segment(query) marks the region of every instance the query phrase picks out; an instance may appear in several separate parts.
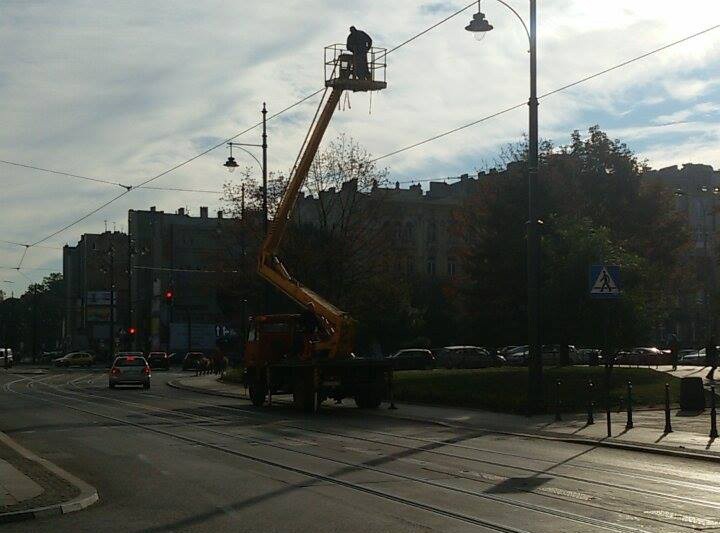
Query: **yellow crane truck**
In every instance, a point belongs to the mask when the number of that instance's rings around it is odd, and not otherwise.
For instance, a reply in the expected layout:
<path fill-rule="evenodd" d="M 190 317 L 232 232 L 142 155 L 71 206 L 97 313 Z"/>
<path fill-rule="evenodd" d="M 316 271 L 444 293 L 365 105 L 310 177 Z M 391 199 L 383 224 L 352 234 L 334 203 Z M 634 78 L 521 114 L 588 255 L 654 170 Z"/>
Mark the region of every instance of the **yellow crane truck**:
<path fill-rule="evenodd" d="M 369 75 L 355 76 L 355 58 L 339 44 L 325 48 L 325 92 L 299 154 L 285 191 L 259 253 L 258 270 L 259 275 L 303 309 L 300 314 L 257 315 L 250 319 L 244 357 L 246 371 L 245 378 L 253 405 L 259 406 L 272 399 L 272 394 L 292 394 L 295 407 L 304 411 L 315 411 L 325 399 L 341 400 L 352 397 L 359 408 L 378 408 L 389 389 L 391 395 L 392 367 L 385 360 L 357 357 L 354 353 L 356 323 L 350 316 L 292 277 L 281 261 L 280 248 L 294 206 L 334 112 L 339 105 L 344 91 L 363 92 L 385 89 L 386 50 L 374 48 L 369 51 Z"/>

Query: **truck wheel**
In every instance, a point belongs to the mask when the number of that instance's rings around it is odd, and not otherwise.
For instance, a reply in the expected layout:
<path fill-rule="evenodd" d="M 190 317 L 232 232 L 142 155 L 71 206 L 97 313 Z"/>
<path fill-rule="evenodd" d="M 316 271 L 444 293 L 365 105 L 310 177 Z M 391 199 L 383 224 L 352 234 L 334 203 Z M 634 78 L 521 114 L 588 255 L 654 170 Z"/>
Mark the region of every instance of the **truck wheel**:
<path fill-rule="evenodd" d="M 293 392 L 293 403 L 295 408 L 301 411 L 308 413 L 313 412 L 315 407 L 315 393 L 313 383 L 313 378 L 312 374 L 301 374 L 295 377 Z"/>
<path fill-rule="evenodd" d="M 265 401 L 267 394 L 267 387 L 265 383 L 259 380 L 253 379 L 249 385 L 249 393 L 251 401 L 254 406 L 259 407 L 263 405 Z"/>

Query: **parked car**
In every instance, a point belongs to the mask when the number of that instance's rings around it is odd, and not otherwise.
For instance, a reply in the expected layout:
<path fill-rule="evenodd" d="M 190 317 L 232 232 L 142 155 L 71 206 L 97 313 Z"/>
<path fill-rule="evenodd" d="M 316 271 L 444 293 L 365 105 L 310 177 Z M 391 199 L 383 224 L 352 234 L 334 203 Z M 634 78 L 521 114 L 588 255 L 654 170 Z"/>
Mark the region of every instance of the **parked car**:
<path fill-rule="evenodd" d="M 505 364 L 505 358 L 499 355 L 493 354 L 485 348 L 473 346 L 450 346 L 442 349 L 438 358 L 438 364 L 448 368 L 484 368 L 488 367 L 501 366 Z"/>
<path fill-rule="evenodd" d="M 680 364 L 687 365 L 706 366 L 706 350 L 707 349 L 703 348 L 699 350 L 683 350 L 679 353 L 680 359 Z M 720 350 L 720 347 L 717 348 Z"/>
<path fill-rule="evenodd" d="M 511 349 L 505 353 L 503 355 L 509 365 L 518 366 L 522 366 L 527 364 L 527 360 L 529 353 L 529 347 L 526 345 L 522 346 L 518 346 Z"/>
<path fill-rule="evenodd" d="M 394 370 L 416 370 L 429 369 L 435 367 L 435 358 L 430 350 L 424 349 L 403 349 L 387 357 L 392 362 Z"/>
<path fill-rule="evenodd" d="M 7 368 L 11 368 L 14 364 L 14 359 L 13 352 L 11 348 L 0 348 L 0 367 Z"/>
<path fill-rule="evenodd" d="M 629 350 L 622 350 L 617 353 L 615 360 L 615 364 L 642 365 L 654 366 L 671 363 L 670 355 L 655 347 L 637 347 Z"/>
<path fill-rule="evenodd" d="M 511 352 L 517 348 L 519 348 L 522 346 L 514 345 L 508 345 L 510 346 L 505 346 L 498 349 L 497 352 L 500 355 L 504 357 Z"/>
<path fill-rule="evenodd" d="M 573 364 L 593 366 L 598 366 L 602 361 L 602 350 L 594 348 L 580 348 L 571 353 L 571 361 Z"/>
<path fill-rule="evenodd" d="M 73 352 L 54 360 L 54 364 L 59 367 L 65 367 L 78 366 L 91 367 L 95 360 L 93 355 L 86 352 Z"/>
<path fill-rule="evenodd" d="M 516 347 L 505 354 L 504 357 L 508 365 L 519 366 L 527 366 L 529 357 L 529 346 L 525 345 Z M 542 345 L 542 359 L 544 365 L 555 366 L 560 364 L 560 345 L 556 344 L 552 345 Z M 578 358 L 577 349 L 572 345 L 568 345 L 568 354 L 570 364 L 576 364 Z"/>
<path fill-rule="evenodd" d="M 704 348 L 700 350 L 681 350 L 679 353 L 679 363 L 683 365 L 704 366 L 706 353 Z"/>
<path fill-rule="evenodd" d="M 152 369 L 161 368 L 169 370 L 170 366 L 170 358 L 166 352 L 149 352 L 147 359 L 148 363 Z"/>
<path fill-rule="evenodd" d="M 43 352 L 38 359 L 38 363 L 49 363 L 63 356 L 63 351 L 51 351 L 49 352 Z"/>
<path fill-rule="evenodd" d="M 140 385 L 145 389 L 150 389 L 151 370 L 149 365 L 144 357 L 140 356 L 129 355 L 127 356 L 120 356 L 116 357 L 110 370 L 109 375 L 109 388 L 113 389 L 118 385 Z"/>
<path fill-rule="evenodd" d="M 542 359 L 544 365 L 553 366 L 557 366 L 561 364 L 561 345 L 559 344 L 542 345 Z M 576 357 L 577 349 L 572 345 L 568 345 L 568 361 L 571 365 Z"/>
<path fill-rule="evenodd" d="M 182 368 L 183 371 L 188 370 L 197 369 L 201 360 L 206 356 L 201 352 L 188 352 L 183 359 Z"/>

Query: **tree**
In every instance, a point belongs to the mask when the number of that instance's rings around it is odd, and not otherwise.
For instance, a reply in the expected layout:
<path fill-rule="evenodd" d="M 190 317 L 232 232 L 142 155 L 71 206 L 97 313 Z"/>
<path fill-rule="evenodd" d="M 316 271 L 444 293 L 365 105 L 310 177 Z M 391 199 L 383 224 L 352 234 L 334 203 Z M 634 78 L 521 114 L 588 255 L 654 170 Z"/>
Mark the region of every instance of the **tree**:
<path fill-rule="evenodd" d="M 20 298 L 10 298 L 0 301 L 0 344 L 10 347 L 17 351 L 32 356 L 34 361 L 42 350 L 54 350 L 60 347 L 64 338 L 63 331 L 63 326 L 65 311 L 65 291 L 62 273 L 52 273 L 39 283 L 32 283 Z"/>
<path fill-rule="evenodd" d="M 687 223 L 672 206 L 672 192 L 643 178 L 648 166 L 638 160 L 625 144 L 611 139 L 597 127 L 592 127 L 586 139 L 574 131 L 569 145 L 557 148 L 545 142 L 541 162 L 540 205 L 544 222 L 542 266 L 542 331 L 545 342 L 624 345 L 650 340 L 654 325 L 664 320 L 672 310 L 670 303 L 679 288 L 690 283 L 681 263 L 689 241 Z M 517 158 L 504 173 L 491 174 L 479 184 L 478 190 L 464 210 L 462 227 L 469 240 L 465 258 L 469 289 L 465 302 L 469 323 L 475 328 L 482 327 L 490 344 L 516 344 L 526 336 L 526 258 L 525 221 L 528 211 L 523 145 L 504 152 Z M 589 264 L 601 262 L 620 264 L 623 269 L 624 298 L 613 307 L 589 300 L 587 282 Z M 611 326 L 617 337 L 609 340 L 604 334 Z M 606 315 L 614 322 L 609 326 L 604 325 Z"/>
<path fill-rule="evenodd" d="M 386 237 L 388 233 L 385 198 L 382 186 L 387 180 L 387 171 L 376 166 L 368 152 L 349 136 L 341 135 L 316 154 L 303 189 L 303 195 L 296 204 L 281 251 L 282 261 L 295 278 L 352 315 L 360 323 L 358 341 L 365 349 L 372 344 L 394 345 L 411 330 L 413 321 L 408 318 L 411 311 L 408 288 L 393 275 L 390 267 L 392 242 Z M 225 187 L 225 199 L 229 209 L 239 221 L 238 230 L 246 233 L 263 234 L 252 230 L 253 218 L 259 207 L 257 199 L 242 194 L 242 186 L 230 184 Z M 254 269 L 260 239 L 256 239 L 248 256 L 252 264 L 246 277 L 238 276 L 235 291 L 240 295 L 258 282 Z M 268 188 L 269 205 L 276 206 L 287 182 L 284 177 L 275 175 Z M 295 308 L 285 299 L 275 298 L 274 310 L 286 310 Z"/>

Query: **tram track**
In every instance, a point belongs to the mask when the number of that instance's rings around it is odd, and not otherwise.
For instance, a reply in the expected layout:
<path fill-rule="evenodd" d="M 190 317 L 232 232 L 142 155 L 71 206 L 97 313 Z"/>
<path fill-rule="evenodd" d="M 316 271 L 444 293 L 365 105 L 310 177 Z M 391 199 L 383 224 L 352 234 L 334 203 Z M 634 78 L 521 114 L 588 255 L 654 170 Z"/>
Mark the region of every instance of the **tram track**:
<path fill-rule="evenodd" d="M 223 432 L 209 427 L 186 424 L 182 424 L 214 434 L 252 444 L 260 444 L 295 454 L 299 454 L 319 460 L 334 463 L 350 469 L 369 471 L 410 482 L 419 483 L 439 489 L 458 493 L 491 501 L 495 503 L 512 506 L 585 525 L 592 525 L 596 530 L 600 529 L 612 531 L 635 532 L 644 530 L 576 514 L 543 505 L 539 505 L 452 486 L 444 483 L 411 476 L 363 464 L 340 460 L 282 445 L 263 439 L 245 437 L 237 434 Z M 184 419 L 207 423 L 228 422 L 226 419 L 167 410 L 163 408 L 75 390 L 71 391 L 42 382 L 35 381 L 61 394 L 35 389 L 38 393 L 49 395 L 62 400 L 80 402 L 98 407 L 102 406 L 98 399 L 106 400 L 140 409 L 147 415 L 148 410 L 153 418 L 178 425 L 178 418 L 169 418 L 152 412 L 170 412 L 176 417 L 180 414 Z M 109 415 L 64 404 L 62 406 L 130 425 L 184 439 L 188 437 L 152 427 L 139 423 L 126 421 Z M 658 522 L 677 527 L 677 523 L 641 515 L 635 517 L 654 522 Z M 390 447 L 412 448 L 380 441 L 375 443 Z M 238 451 L 241 456 L 251 459 L 257 459 L 261 462 L 266 460 Z M 473 459 L 451 454 L 445 454 L 453 459 L 468 460 Z M 340 438 L 354 439 L 354 436 L 337 433 L 333 435 Z M 189 438 L 197 444 L 203 444 L 197 439 Z M 25 394 L 12 388 L 12 393 Z M 58 404 L 57 400 L 42 399 Z M 617 513 L 635 516 L 618 510 Z M 510 468 L 516 468 L 510 465 L 498 465 Z M 307 472 L 311 477 L 317 473 Z M 222 446 L 222 451 L 227 451 L 227 447 Z M 280 468 L 289 465 L 279 464 Z M 109 409 L 117 408 L 105 405 Z M 343 483 L 349 483 L 343 480 L 337 480 Z M 535 496 L 546 496 L 539 493 Z M 452 474 L 444 472 L 447 476 Z M 205 444 L 216 446 L 211 443 Z"/>

